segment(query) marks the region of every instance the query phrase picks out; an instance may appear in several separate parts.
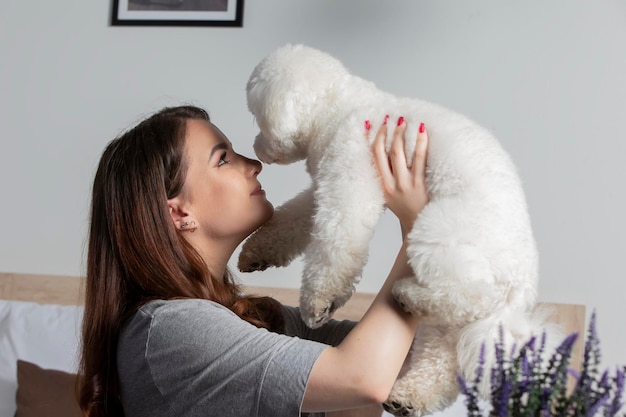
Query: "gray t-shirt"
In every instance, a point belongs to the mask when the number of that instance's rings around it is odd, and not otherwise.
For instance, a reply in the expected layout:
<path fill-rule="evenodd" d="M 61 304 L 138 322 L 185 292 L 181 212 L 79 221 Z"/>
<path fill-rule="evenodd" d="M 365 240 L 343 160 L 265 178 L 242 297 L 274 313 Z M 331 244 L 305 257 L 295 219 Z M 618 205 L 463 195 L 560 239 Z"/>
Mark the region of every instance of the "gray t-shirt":
<path fill-rule="evenodd" d="M 355 324 L 347 321 L 332 321 L 319 329 L 309 330 L 301 320 L 297 308 L 284 307 L 286 326 L 284 335 L 257 328 L 241 319 L 225 307 L 207 300 L 187 299 L 167 301 L 154 301 L 142 306 L 123 328 L 118 345 L 118 366 L 123 406 L 127 417 L 157 417 L 161 416 L 192 417 L 296 417 L 300 415 L 300 409 L 310 371 L 322 351 L 329 345 L 337 345 Z"/>

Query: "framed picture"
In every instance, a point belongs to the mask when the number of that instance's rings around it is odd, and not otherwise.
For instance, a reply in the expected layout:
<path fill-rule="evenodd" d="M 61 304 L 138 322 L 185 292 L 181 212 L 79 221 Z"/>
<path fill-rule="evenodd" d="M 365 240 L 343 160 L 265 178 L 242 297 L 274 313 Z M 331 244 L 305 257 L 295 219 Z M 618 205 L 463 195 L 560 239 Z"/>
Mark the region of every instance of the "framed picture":
<path fill-rule="evenodd" d="M 243 9 L 244 0 L 113 0 L 111 25 L 115 26 L 126 25 L 149 26 L 219 26 L 242 27 Z"/>

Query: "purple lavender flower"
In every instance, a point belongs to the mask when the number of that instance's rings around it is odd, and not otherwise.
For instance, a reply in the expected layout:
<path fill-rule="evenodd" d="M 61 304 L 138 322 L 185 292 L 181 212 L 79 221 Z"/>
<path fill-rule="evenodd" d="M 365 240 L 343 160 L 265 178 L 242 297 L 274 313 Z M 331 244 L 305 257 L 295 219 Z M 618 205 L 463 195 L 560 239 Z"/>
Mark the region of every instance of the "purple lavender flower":
<path fill-rule="evenodd" d="M 457 380 L 459 384 L 460 388 L 460 392 L 466 397 L 465 402 L 468 413 L 468 417 L 481 417 L 480 410 L 478 403 L 478 399 L 477 390 L 476 386 L 469 387 L 461 374 L 457 372 Z"/>
<path fill-rule="evenodd" d="M 623 406 L 622 398 L 625 389 L 626 367 L 617 370 L 614 378 L 606 371 L 600 375 L 598 369 L 600 358 L 599 341 L 596 330 L 596 316 L 594 311 L 591 317 L 588 334 L 585 346 L 581 371 L 577 372 L 569 367 L 574 344 L 578 337 L 575 333 L 568 336 L 563 341 L 545 362 L 543 358 L 546 345 L 546 332 L 542 334 L 538 347 L 536 337 L 532 337 L 517 353 L 515 347 L 505 356 L 503 329 L 500 328 L 499 338 L 494 344 L 496 362 L 491 371 L 490 379 L 491 387 L 491 408 L 490 417 L 561 417 L 594 417 L 603 410 L 603 417 L 616 417 Z M 485 354 L 485 347 L 483 344 L 478 361 L 476 375 L 471 384 L 467 384 L 461 375 L 457 375 L 461 391 L 466 397 L 466 403 L 469 417 L 481 417 L 478 401 L 480 383 L 484 372 Z M 574 391 L 568 395 L 567 388 L 567 375 L 573 375 L 577 380 Z"/>
<path fill-rule="evenodd" d="M 604 416 L 607 417 L 614 416 L 619 412 L 623 405 L 621 399 L 624 392 L 624 382 L 626 371 L 626 366 L 621 370 L 617 368 L 616 375 L 614 378 L 615 387 L 615 391 L 613 399 L 610 403 L 605 410 Z"/>

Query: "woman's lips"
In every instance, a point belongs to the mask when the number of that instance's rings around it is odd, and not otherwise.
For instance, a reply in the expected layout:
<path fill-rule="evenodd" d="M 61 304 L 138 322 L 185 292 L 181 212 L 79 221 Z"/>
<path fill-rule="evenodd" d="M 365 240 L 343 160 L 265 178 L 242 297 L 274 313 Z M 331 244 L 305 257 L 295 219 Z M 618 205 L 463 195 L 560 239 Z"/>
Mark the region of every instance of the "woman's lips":
<path fill-rule="evenodd" d="M 259 186 L 255 188 L 251 194 L 252 195 L 265 195 L 265 192 L 260 185 Z"/>

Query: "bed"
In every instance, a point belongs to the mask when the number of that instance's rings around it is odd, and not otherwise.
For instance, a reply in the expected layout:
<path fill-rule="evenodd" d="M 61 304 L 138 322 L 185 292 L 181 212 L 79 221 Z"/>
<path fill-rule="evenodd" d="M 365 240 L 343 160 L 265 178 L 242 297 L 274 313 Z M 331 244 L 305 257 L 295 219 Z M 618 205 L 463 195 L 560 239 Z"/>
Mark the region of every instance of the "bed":
<path fill-rule="evenodd" d="M 73 396 L 75 378 L 74 373 L 77 368 L 76 355 L 78 349 L 83 295 L 82 280 L 78 277 L 0 273 L 0 417 L 62 416 L 69 417 L 80 415 Z M 585 321 L 585 307 L 581 305 L 549 303 L 553 308 L 552 320 L 561 324 L 567 335 L 577 331 L 581 336 L 575 347 L 572 362 L 575 366 L 581 362 Z M 370 304 L 374 294 L 356 293 L 345 306 L 336 312 L 335 318 L 358 320 Z M 261 295 L 269 295 L 288 305 L 298 305 L 298 289 L 255 287 L 246 286 L 246 292 Z"/>

